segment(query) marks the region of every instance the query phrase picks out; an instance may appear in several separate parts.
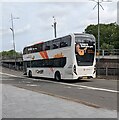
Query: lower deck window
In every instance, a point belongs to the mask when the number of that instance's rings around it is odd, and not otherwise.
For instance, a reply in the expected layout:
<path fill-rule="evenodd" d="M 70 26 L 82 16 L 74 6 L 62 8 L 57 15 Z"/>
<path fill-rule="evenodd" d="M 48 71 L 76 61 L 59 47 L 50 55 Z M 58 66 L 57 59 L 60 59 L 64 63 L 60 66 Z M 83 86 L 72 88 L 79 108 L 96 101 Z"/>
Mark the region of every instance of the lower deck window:
<path fill-rule="evenodd" d="M 66 57 L 62 57 L 64 58 L 54 58 L 48 59 L 38 60 L 28 61 L 24 61 L 24 65 L 26 65 L 28 67 L 64 67 L 66 63 Z"/>

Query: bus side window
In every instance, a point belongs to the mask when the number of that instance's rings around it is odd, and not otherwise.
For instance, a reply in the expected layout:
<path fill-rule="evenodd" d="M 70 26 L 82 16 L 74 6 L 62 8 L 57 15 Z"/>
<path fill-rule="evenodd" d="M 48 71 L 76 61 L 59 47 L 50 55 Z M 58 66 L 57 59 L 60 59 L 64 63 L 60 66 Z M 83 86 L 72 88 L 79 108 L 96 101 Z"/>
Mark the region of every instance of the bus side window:
<path fill-rule="evenodd" d="M 58 45 L 57 44 L 53 44 L 53 49 L 54 49 L 58 48 Z"/>
<path fill-rule="evenodd" d="M 60 45 L 60 47 L 65 47 L 69 45 L 65 42 L 61 42 Z"/>
<path fill-rule="evenodd" d="M 43 44 L 38 44 L 38 52 L 43 51 Z"/>
<path fill-rule="evenodd" d="M 32 47 L 28 47 L 28 54 L 32 53 Z"/>
<path fill-rule="evenodd" d="M 68 46 L 71 46 L 71 36 L 70 35 L 66 37 L 68 38 L 66 39 Z"/>
<path fill-rule="evenodd" d="M 36 45 L 32 46 L 32 53 L 38 52 L 38 47 L 39 46 Z"/>
<path fill-rule="evenodd" d="M 43 50 L 50 50 L 51 49 L 51 45 L 52 45 L 51 41 L 46 41 L 48 42 L 43 43 Z"/>
<path fill-rule="evenodd" d="M 45 50 L 50 50 L 50 46 L 45 46 Z"/>
<path fill-rule="evenodd" d="M 23 53 L 23 54 L 27 54 L 27 48 L 24 48 Z"/>
<path fill-rule="evenodd" d="M 62 38 L 60 43 L 60 47 L 61 47 L 71 46 L 71 36 L 66 36 Z"/>

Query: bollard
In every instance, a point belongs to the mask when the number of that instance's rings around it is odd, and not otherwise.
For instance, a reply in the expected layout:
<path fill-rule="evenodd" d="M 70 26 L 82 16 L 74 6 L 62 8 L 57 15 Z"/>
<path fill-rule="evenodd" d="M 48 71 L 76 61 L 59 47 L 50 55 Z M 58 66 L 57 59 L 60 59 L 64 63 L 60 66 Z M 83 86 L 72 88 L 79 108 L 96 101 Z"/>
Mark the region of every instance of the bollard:
<path fill-rule="evenodd" d="M 106 76 L 108 76 L 108 67 L 106 67 Z"/>
<path fill-rule="evenodd" d="M 104 50 L 102 50 L 102 55 L 104 58 Z"/>

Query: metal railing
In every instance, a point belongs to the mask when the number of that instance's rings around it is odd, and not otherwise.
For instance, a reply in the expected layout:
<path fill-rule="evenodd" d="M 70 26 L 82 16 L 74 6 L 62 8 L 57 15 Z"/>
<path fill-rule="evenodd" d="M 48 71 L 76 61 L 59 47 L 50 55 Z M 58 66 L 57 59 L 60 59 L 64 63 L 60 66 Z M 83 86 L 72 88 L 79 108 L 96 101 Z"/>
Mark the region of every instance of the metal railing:
<path fill-rule="evenodd" d="M 97 68 L 96 73 L 98 75 L 111 76 L 109 75 L 116 76 L 118 75 L 119 68 L 111 68 L 105 67 L 107 68 Z"/>
<path fill-rule="evenodd" d="M 102 56 L 109 56 L 113 55 L 111 56 L 115 55 L 117 55 L 115 56 L 119 55 L 119 49 L 104 49 L 106 50 L 101 49 L 99 55 Z"/>

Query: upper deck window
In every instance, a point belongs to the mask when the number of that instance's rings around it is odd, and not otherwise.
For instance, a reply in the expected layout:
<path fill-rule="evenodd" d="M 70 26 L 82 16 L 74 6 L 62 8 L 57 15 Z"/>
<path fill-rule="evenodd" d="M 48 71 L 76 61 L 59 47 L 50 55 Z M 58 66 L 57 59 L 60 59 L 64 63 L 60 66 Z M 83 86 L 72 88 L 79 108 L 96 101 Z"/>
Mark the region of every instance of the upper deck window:
<path fill-rule="evenodd" d="M 64 47 L 71 46 L 71 36 L 69 35 L 61 38 L 57 38 L 53 40 L 44 42 L 45 43 L 35 44 L 35 45 L 24 48 L 24 52 L 22 53 L 27 54 L 43 51 L 45 50 L 49 50 L 56 49 Z"/>
<path fill-rule="evenodd" d="M 53 44 L 53 49 L 57 49 L 58 48 L 58 44 Z"/>
<path fill-rule="evenodd" d="M 71 36 L 69 35 L 70 36 L 66 36 L 62 38 L 61 37 L 60 47 L 64 47 L 71 46 Z"/>
<path fill-rule="evenodd" d="M 27 48 L 24 48 L 23 53 L 23 54 L 27 54 L 28 53 Z"/>

